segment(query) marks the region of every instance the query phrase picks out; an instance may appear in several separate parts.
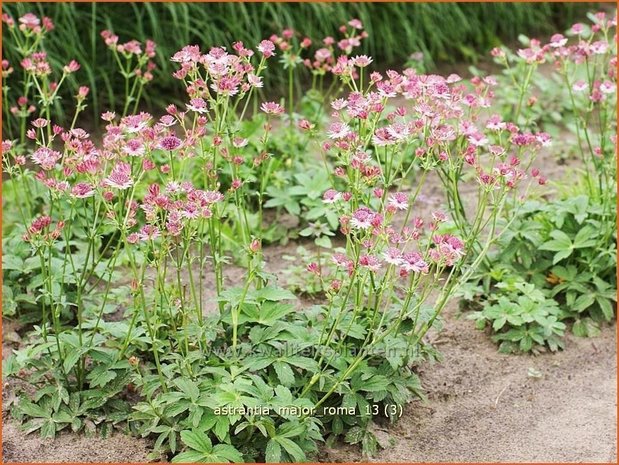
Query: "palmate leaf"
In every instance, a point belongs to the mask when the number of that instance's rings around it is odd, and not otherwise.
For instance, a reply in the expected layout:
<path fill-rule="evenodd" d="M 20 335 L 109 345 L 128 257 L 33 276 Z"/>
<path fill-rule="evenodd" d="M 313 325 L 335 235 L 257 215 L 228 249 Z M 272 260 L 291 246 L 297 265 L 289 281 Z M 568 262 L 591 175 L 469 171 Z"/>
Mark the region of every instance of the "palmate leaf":
<path fill-rule="evenodd" d="M 271 301 L 267 301 L 260 305 L 247 305 L 242 307 L 243 314 L 239 320 L 240 323 L 249 322 L 255 322 L 267 326 L 271 326 L 282 320 L 284 316 L 295 311 L 294 305 L 280 303 Z M 275 296 L 275 292 L 271 292 L 269 295 Z M 289 297 L 283 297 L 287 299 Z M 243 317 L 245 314 L 246 318 Z"/>

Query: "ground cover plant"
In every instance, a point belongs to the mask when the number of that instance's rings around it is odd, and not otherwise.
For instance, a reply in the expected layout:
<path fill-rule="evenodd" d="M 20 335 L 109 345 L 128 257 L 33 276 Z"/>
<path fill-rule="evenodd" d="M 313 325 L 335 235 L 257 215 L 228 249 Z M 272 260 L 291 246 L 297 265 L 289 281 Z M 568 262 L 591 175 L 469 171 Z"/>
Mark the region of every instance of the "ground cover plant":
<path fill-rule="evenodd" d="M 482 327 L 489 321 L 505 349 L 560 348 L 568 319 L 577 333 L 592 335 L 599 321 L 614 318 L 614 251 L 600 246 L 614 241 L 614 162 L 616 117 L 611 99 L 615 91 L 615 18 L 598 13 L 590 26 L 574 26 L 577 45 L 567 46 L 565 37 L 553 36 L 547 46 L 533 41 L 515 57 L 498 48 L 492 54 L 509 67 L 507 78 L 426 75 L 414 67 L 382 72 L 373 70 L 373 58 L 358 51 L 369 35 L 360 19 L 350 19 L 328 37 L 309 37 L 288 27 L 253 44 L 238 42 L 202 47 L 182 44 L 169 58 L 184 101 L 146 113 L 139 106 L 152 84 L 158 45 L 103 30 L 100 34 L 117 71 L 123 93 L 118 104 L 100 115 L 105 131 L 93 135 L 80 127 L 91 89 L 79 86 L 70 119 L 55 120 L 68 106 L 60 92 L 67 81 L 80 78 L 80 62 L 56 63 L 44 46 L 56 27 L 51 19 L 30 13 L 3 16 L 16 62 L 3 61 L 4 107 L 16 130 L 3 140 L 3 315 L 31 324 L 27 344 L 4 361 L 3 374 L 19 383 L 21 392 L 10 413 L 28 430 L 51 438 L 63 430 L 108 434 L 117 427 L 154 440 L 153 455 L 179 462 L 305 461 L 314 457 L 322 444 L 342 439 L 372 454 L 378 446 L 371 426 L 382 417 L 395 422 L 409 399 L 424 396 L 414 367 L 440 356 L 424 336 L 440 327 L 442 310 L 459 291 L 474 295 L 484 308 L 472 315 Z M 533 115 L 530 90 L 537 64 L 552 56 L 570 86 L 589 90 L 572 108 L 575 130 L 583 155 L 582 195 L 547 202 L 527 200 L 531 189 L 545 189 L 548 181 L 535 162 L 552 139 Z M 267 246 L 292 238 L 305 238 L 304 264 L 278 276 L 267 268 Z M 423 212 L 420 207 L 432 176 L 438 178 L 446 208 Z M 264 99 L 272 70 L 281 68 L 286 78 L 285 96 Z M 310 92 L 298 99 L 300 69 L 310 70 Z M 282 227 L 281 219 L 293 216 L 294 226 Z M 575 81 L 585 70 L 589 81 Z M 298 296 L 313 294 L 313 304 Z"/>
<path fill-rule="evenodd" d="M 533 127 L 544 127 L 547 123 L 540 120 L 533 88 L 539 66 L 546 64 L 552 65 L 552 76 L 544 78 L 562 84 L 564 99 L 565 137 L 569 134 L 581 165 L 570 186 L 557 185 L 558 193 L 550 201 L 530 200 L 523 205 L 521 214 L 509 227 L 503 237 L 500 249 L 488 264 L 488 270 L 482 292 L 490 303 L 499 302 L 471 315 L 482 328 L 485 321 L 491 322 L 495 331 L 502 329 L 494 338 L 502 341 L 501 348 L 508 351 L 518 348 L 525 351 L 536 350 L 547 345 L 552 351 L 563 345 L 556 337 L 562 335 L 567 322 L 576 335 L 587 336 L 599 333 L 599 324 L 613 320 L 616 297 L 616 58 L 613 24 L 603 12 L 590 16 L 591 24 L 576 23 L 567 32 L 567 36 L 555 33 L 544 46 L 537 41 L 524 39 L 529 47 L 515 53 L 497 48 L 492 53 L 506 68 L 506 76 L 521 83 L 522 93 L 516 100 L 515 115 L 523 124 Z M 530 105 L 524 105 L 525 99 L 530 100 Z M 540 299 L 536 306 L 531 300 Z"/>

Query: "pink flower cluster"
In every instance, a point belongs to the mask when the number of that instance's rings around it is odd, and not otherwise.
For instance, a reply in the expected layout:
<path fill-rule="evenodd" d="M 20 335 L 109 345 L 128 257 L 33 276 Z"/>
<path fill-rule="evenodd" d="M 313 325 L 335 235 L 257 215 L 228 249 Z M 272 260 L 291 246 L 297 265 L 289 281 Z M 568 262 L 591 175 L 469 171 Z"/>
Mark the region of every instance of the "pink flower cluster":
<path fill-rule="evenodd" d="M 197 111 L 206 110 L 206 101 L 213 99 L 214 97 L 211 91 L 218 95 L 229 97 L 243 95 L 255 87 L 262 87 L 262 80 L 259 75 L 262 65 L 262 61 L 258 69 L 251 63 L 251 59 L 254 55 L 254 51 L 245 47 L 242 42 L 237 42 L 232 47 L 235 53 L 229 53 L 222 47 L 212 47 L 206 55 L 202 53 L 197 45 L 188 45 L 173 55 L 172 61 L 180 64 L 180 68 L 174 73 L 174 77 L 187 81 L 187 92 L 191 99 L 192 110 Z M 269 41 L 262 41 L 257 48 L 264 60 L 273 56 L 274 45 Z"/>
<path fill-rule="evenodd" d="M 47 216 L 39 216 L 33 220 L 27 231 L 23 236 L 23 240 L 38 246 L 38 245 L 49 244 L 57 240 L 60 236 L 65 225 L 64 221 L 59 221 L 53 229 L 50 228 L 52 221 L 51 217 Z"/>
<path fill-rule="evenodd" d="M 212 208 L 214 204 L 222 201 L 224 197 L 219 191 L 205 191 L 197 189 L 189 182 L 169 182 L 163 192 L 158 184 L 149 185 L 148 192 L 138 207 L 144 212 L 147 224 L 142 227 L 138 232 L 131 233 L 127 238 L 128 242 L 133 243 L 140 241 L 151 241 L 163 235 L 173 237 L 180 235 L 184 229 L 190 225 L 194 220 L 207 219 L 213 216 Z"/>
<path fill-rule="evenodd" d="M 18 29 L 22 32 L 29 35 L 31 34 L 38 35 L 49 32 L 55 28 L 52 20 L 49 17 L 45 16 L 41 18 L 32 13 L 27 13 L 19 18 L 18 19 Z M 15 19 L 5 12 L 2 16 L 2 22 L 6 24 L 10 28 L 14 28 L 16 25 Z"/>

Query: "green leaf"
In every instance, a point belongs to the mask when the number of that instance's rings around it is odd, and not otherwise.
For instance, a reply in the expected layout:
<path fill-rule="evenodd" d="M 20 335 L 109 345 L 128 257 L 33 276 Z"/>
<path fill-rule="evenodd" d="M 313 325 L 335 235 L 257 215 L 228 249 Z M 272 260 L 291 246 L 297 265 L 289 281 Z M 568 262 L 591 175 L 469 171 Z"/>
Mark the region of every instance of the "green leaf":
<path fill-rule="evenodd" d="M 605 298 L 597 296 L 596 301 L 600 307 L 603 313 L 605 318 L 607 321 L 611 321 L 613 317 L 614 314 L 612 306 L 609 300 Z"/>
<path fill-rule="evenodd" d="M 578 297 L 574 303 L 573 310 L 580 313 L 592 305 L 595 301 L 594 295 L 590 294 L 585 294 Z"/>
<path fill-rule="evenodd" d="M 212 443 L 206 434 L 199 432 L 187 430 L 184 430 L 180 433 L 182 442 L 189 447 L 197 451 L 207 454 L 211 453 L 213 449 Z"/>
<path fill-rule="evenodd" d="M 558 251 L 562 251 L 569 248 L 572 248 L 572 242 L 568 235 L 562 231 L 558 230 L 553 230 L 550 235 L 553 239 L 541 245 L 540 249 L 543 250 Z"/>
<path fill-rule="evenodd" d="M 213 447 L 213 452 L 216 457 L 221 457 L 231 462 L 237 463 L 241 463 L 244 461 L 242 455 L 236 448 L 231 445 L 225 444 L 220 444 Z"/>
<path fill-rule="evenodd" d="M 32 417 L 43 418 L 50 418 L 52 413 L 52 412 L 45 411 L 42 407 L 27 400 L 21 399 L 18 404 L 18 408 L 27 415 Z"/>
<path fill-rule="evenodd" d="M 273 368 L 274 368 L 278 378 L 284 386 L 291 386 L 295 381 L 294 373 L 292 369 L 289 365 L 285 363 L 280 361 L 273 362 Z"/>
<path fill-rule="evenodd" d="M 175 385 L 190 399 L 195 402 L 200 395 L 200 391 L 196 383 L 189 379 L 184 378 L 180 378 L 174 381 Z"/>
<path fill-rule="evenodd" d="M 564 259 L 569 257 L 572 253 L 572 249 L 571 248 L 569 249 L 563 250 L 555 254 L 553 260 L 553 265 L 557 264 L 559 262 Z"/>
<path fill-rule="evenodd" d="M 187 451 L 179 454 L 172 459 L 172 463 L 208 463 L 208 457 L 201 453 L 197 451 Z"/>
<path fill-rule="evenodd" d="M 281 463 L 281 447 L 279 443 L 272 439 L 267 443 L 265 454 L 265 459 L 266 463 Z"/>
<path fill-rule="evenodd" d="M 276 439 L 278 443 L 282 445 L 288 454 L 297 462 L 301 462 L 305 461 L 306 457 L 302 449 L 293 441 L 287 438 L 281 437 L 277 437 Z"/>
<path fill-rule="evenodd" d="M 384 391 L 390 382 L 385 376 L 381 375 L 373 375 L 370 379 L 359 382 L 359 389 L 363 391 L 369 392 L 373 392 Z"/>
<path fill-rule="evenodd" d="M 253 295 L 258 299 L 270 301 L 291 300 L 296 300 L 296 296 L 288 290 L 281 288 L 273 286 L 268 286 L 256 291 Z"/>
<path fill-rule="evenodd" d="M 572 327 L 572 331 L 575 336 L 580 337 L 592 337 L 596 336 L 600 334 L 600 330 L 598 325 L 594 321 L 589 318 L 583 318 L 585 319 L 576 320 Z"/>

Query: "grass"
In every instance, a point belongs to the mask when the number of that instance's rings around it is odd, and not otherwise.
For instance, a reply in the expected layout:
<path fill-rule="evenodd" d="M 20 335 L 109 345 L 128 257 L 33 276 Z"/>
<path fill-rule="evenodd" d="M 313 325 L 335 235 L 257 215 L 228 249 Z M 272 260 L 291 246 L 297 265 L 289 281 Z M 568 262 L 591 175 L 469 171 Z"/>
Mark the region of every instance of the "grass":
<path fill-rule="evenodd" d="M 149 90 L 146 103 L 150 108 L 177 98 L 178 87 L 170 75 L 174 67 L 168 58 L 185 44 L 199 44 L 204 48 L 219 44 L 229 44 L 239 39 L 251 46 L 285 27 L 292 27 L 315 39 L 329 35 L 348 19 L 356 17 L 362 20 L 369 34 L 363 51 L 390 65 L 401 65 L 412 52 L 423 51 L 431 66 L 437 62 L 472 61 L 501 41 L 513 41 L 522 30 L 532 34 L 542 34 L 557 28 L 569 26 L 576 16 L 596 6 L 588 4 L 517 3 L 283 3 L 221 3 L 16 3 L 3 5 L 3 10 L 17 17 L 29 11 L 51 17 L 58 26 L 46 41 L 47 52 L 60 64 L 74 58 L 83 65 L 78 75 L 83 83 L 91 87 L 90 107 L 93 118 L 106 108 L 114 107 L 122 83 L 116 73 L 101 72 L 114 67 L 99 35 L 100 29 L 112 29 L 123 40 L 153 38 L 158 45 L 156 81 Z M 6 46 L 2 55 L 14 63 L 16 58 Z M 283 76 L 271 76 L 278 82 L 283 82 Z M 5 32 L 5 45 L 11 41 Z"/>

